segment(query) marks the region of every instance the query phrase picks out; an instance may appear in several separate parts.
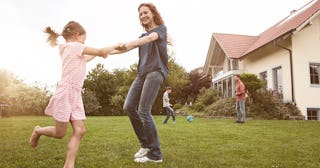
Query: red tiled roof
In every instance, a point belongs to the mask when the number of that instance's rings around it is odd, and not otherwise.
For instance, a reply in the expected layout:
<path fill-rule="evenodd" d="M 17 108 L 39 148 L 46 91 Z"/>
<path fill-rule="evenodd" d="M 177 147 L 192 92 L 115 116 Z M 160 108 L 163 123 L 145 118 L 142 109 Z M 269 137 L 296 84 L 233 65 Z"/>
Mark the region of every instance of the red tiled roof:
<path fill-rule="evenodd" d="M 270 42 L 287 33 L 295 30 L 301 25 L 314 15 L 315 13 L 319 11 L 320 7 L 320 0 L 315 0 L 317 1 L 312 1 L 307 4 L 294 12 L 259 35 L 257 36 L 247 36 L 241 35 L 225 34 L 213 33 L 213 36 L 219 43 L 228 57 L 235 58 L 240 58 L 265 45 Z"/>
<path fill-rule="evenodd" d="M 256 36 L 251 36 L 241 35 L 229 34 L 213 33 L 214 38 L 215 38 L 220 45 L 222 49 L 228 57 L 235 58 L 240 58 L 245 51 L 247 51 L 248 48 L 253 45 L 253 43 L 259 38 Z"/>

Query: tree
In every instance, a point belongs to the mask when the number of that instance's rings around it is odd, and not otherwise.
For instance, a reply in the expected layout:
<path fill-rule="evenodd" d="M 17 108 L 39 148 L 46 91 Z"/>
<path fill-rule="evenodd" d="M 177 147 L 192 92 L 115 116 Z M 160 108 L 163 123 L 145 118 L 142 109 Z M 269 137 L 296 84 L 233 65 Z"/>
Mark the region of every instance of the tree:
<path fill-rule="evenodd" d="M 42 86 L 38 83 L 34 83 L 33 86 L 27 85 L 23 81 L 18 79 L 18 77 L 6 70 L 2 69 L 0 71 L 0 102 L 5 103 L 9 105 L 8 110 L 9 115 L 31 115 L 29 114 L 37 115 L 42 114 L 49 100 L 48 90 L 46 86 Z"/>
<path fill-rule="evenodd" d="M 83 94 L 82 95 L 85 111 L 87 115 L 97 115 L 98 110 L 101 108 L 99 101 L 95 94 L 95 92 L 88 90 L 84 90 Z"/>
<path fill-rule="evenodd" d="M 200 92 L 200 89 L 204 88 L 202 87 L 209 89 L 211 85 L 211 78 L 208 76 L 204 76 L 202 72 L 203 72 L 202 69 L 204 68 L 200 67 L 193 70 L 189 73 L 189 79 L 191 83 L 188 89 L 189 91 L 189 95 L 191 100 L 190 101 L 194 102 L 196 100 L 197 96 Z"/>
<path fill-rule="evenodd" d="M 15 75 L 4 69 L 0 69 L 0 102 L 4 103 L 8 101 L 8 88 L 13 85 L 17 83 L 21 83 L 21 81 L 17 79 L 17 77 Z"/>
<path fill-rule="evenodd" d="M 128 70 L 122 69 L 115 69 L 113 72 L 113 74 L 117 84 L 116 86 L 116 90 L 117 90 L 116 94 L 112 95 L 111 100 L 110 109 L 112 114 L 115 115 L 126 115 L 123 111 L 123 105 L 127 94 L 132 83 L 136 76 L 136 74 L 137 64 L 133 64 Z"/>
<path fill-rule="evenodd" d="M 18 83 L 20 84 L 15 84 L 11 85 L 7 92 L 9 108 L 10 115 L 36 115 L 43 114 L 44 111 L 49 101 L 49 97 L 48 95 L 49 91 L 45 88 L 41 88 L 37 86 L 30 86 L 24 83 Z"/>
<path fill-rule="evenodd" d="M 124 115 L 122 108 L 125 98 L 130 86 L 136 75 L 136 71 L 137 65 L 135 64 L 131 66 L 129 70 L 121 69 L 116 69 L 112 72 L 107 71 L 102 64 L 98 64 L 95 68 L 90 71 L 85 80 L 84 85 L 85 90 L 93 92 L 98 101 L 101 108 L 93 109 L 88 109 L 89 111 L 96 110 L 98 111 L 90 114 L 98 115 Z M 85 105 L 88 108 L 93 106 Z"/>
<path fill-rule="evenodd" d="M 188 97 L 188 92 L 187 88 L 190 84 L 190 82 L 188 78 L 188 74 L 184 68 L 176 63 L 174 58 L 172 57 L 171 56 L 168 63 L 169 73 L 166 79 L 159 90 L 157 98 L 153 106 L 153 114 L 161 114 L 159 113 L 163 110 L 162 107 L 162 98 L 163 94 L 165 91 L 167 86 L 171 86 L 173 89 L 173 91 L 170 96 L 170 102 L 173 104 L 179 103 L 180 104 L 184 104 L 186 101 Z"/>
<path fill-rule="evenodd" d="M 110 107 L 111 102 L 111 98 L 116 92 L 116 88 L 115 86 L 117 85 L 113 76 L 108 70 L 106 70 L 102 64 L 97 64 L 96 68 L 92 69 L 87 76 L 87 79 L 85 79 L 84 84 L 84 89 L 87 90 L 94 92 L 100 103 L 101 107 L 98 114 L 103 115 L 110 115 L 109 110 L 111 110 L 107 107 Z"/>
<path fill-rule="evenodd" d="M 258 79 L 257 75 L 253 74 L 244 73 L 240 75 L 241 80 L 244 84 L 246 88 L 249 92 L 249 93 L 253 93 L 257 90 L 263 87 L 263 82 L 259 79 Z"/>

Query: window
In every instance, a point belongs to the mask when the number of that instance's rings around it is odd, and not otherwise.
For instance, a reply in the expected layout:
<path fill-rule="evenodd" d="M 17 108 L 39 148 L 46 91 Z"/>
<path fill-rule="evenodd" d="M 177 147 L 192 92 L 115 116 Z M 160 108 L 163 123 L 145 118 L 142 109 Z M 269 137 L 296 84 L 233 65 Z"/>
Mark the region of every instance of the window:
<path fill-rule="evenodd" d="M 231 64 L 231 66 L 232 70 L 239 70 L 239 66 L 238 59 L 232 59 Z"/>
<path fill-rule="evenodd" d="M 282 98 L 283 88 L 282 81 L 283 83 L 282 74 L 282 68 L 280 67 L 276 67 L 278 68 L 274 68 L 273 71 L 273 87 L 274 93 L 275 95 L 280 97 L 281 98 Z"/>
<path fill-rule="evenodd" d="M 229 59 L 228 62 L 228 69 L 231 70 L 239 70 L 238 59 Z"/>
<path fill-rule="evenodd" d="M 259 75 L 260 79 L 263 83 L 263 86 L 266 90 L 267 88 L 267 71 L 263 71 L 265 72 L 261 72 Z"/>
<path fill-rule="evenodd" d="M 318 113 L 319 109 L 311 108 L 312 109 L 307 109 L 307 119 L 310 120 L 318 120 Z"/>
<path fill-rule="evenodd" d="M 314 64 L 310 64 L 310 81 L 312 85 L 320 85 L 320 64 L 316 64 L 312 63 Z"/>
<path fill-rule="evenodd" d="M 227 80 L 228 84 L 228 97 L 232 97 L 232 91 L 233 87 L 232 89 L 232 83 L 233 77 L 231 77 Z"/>

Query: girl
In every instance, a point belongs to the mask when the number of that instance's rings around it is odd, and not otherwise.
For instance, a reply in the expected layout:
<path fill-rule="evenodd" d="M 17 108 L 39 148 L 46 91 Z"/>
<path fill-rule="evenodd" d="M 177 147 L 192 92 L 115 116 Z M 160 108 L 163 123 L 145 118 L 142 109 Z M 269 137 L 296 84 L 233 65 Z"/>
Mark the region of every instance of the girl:
<path fill-rule="evenodd" d="M 51 99 L 45 111 L 46 116 L 47 115 L 53 116 L 55 120 L 55 126 L 47 126 L 45 127 L 35 126 L 29 142 L 32 148 L 36 148 L 38 144 L 39 139 L 41 135 L 60 139 L 64 137 L 66 133 L 68 123 L 71 123 L 73 130 L 70 140 L 68 144 L 68 149 L 64 166 L 64 168 L 73 168 L 75 163 L 76 156 L 80 143 L 81 139 L 85 133 L 85 128 L 83 120 L 86 118 L 81 95 L 81 92 L 85 76 L 86 68 L 86 62 L 92 60 L 96 55 L 99 56 L 106 57 L 111 51 L 119 49 L 118 45 L 98 49 L 85 46 L 84 43 L 86 39 L 86 31 L 78 22 L 70 21 L 63 29 L 61 34 L 67 43 L 59 45 L 60 57 L 62 61 L 62 73 L 61 80 L 58 84 L 56 90 Z M 47 27 L 44 32 L 48 34 L 47 42 L 52 46 L 57 46 L 57 38 L 61 35 L 54 31 L 49 27 Z"/>
<path fill-rule="evenodd" d="M 146 32 L 141 35 L 139 39 L 126 43 L 121 46 L 122 51 L 113 51 L 112 54 L 116 54 L 126 52 L 138 47 L 139 47 L 139 54 L 138 73 L 130 88 L 125 101 L 123 109 L 128 115 L 137 137 L 141 145 L 141 147 L 138 152 L 134 156 L 134 162 L 162 162 L 162 155 L 160 147 L 160 144 L 155 124 L 151 114 L 151 110 L 158 93 L 160 86 L 166 77 L 168 73 L 167 37 L 167 29 L 156 7 L 151 3 L 142 3 L 138 8 L 140 23 Z"/>

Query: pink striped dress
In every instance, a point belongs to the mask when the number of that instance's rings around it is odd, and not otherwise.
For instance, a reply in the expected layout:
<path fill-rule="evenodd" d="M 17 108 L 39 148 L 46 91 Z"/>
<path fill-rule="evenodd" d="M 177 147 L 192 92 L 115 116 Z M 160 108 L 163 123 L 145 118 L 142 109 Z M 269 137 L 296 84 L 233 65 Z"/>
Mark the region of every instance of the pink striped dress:
<path fill-rule="evenodd" d="M 56 121 L 63 122 L 68 122 L 71 120 L 83 120 L 86 118 L 81 94 L 83 83 L 85 78 L 86 68 L 86 59 L 83 54 L 83 52 L 85 45 L 81 43 L 75 42 L 71 42 L 59 46 L 60 55 L 62 62 L 62 72 L 61 81 L 57 84 L 56 90 L 51 99 L 44 113 L 47 115 L 53 116 Z"/>

